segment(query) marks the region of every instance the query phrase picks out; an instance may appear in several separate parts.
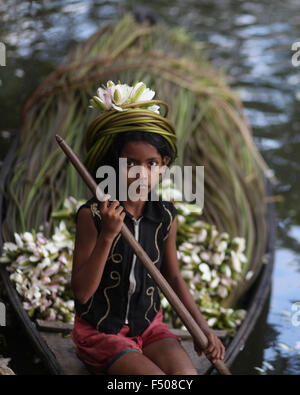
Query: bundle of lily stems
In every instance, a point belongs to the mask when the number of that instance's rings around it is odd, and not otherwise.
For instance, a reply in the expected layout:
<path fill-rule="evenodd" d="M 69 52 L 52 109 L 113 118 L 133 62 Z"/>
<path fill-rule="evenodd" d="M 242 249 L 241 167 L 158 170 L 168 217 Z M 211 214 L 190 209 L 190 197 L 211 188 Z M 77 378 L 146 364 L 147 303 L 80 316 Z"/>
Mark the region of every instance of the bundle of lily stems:
<path fill-rule="evenodd" d="M 82 159 L 85 155 L 83 137 L 87 126 L 95 116 L 95 112 L 88 110 L 90 99 L 99 85 L 109 80 L 121 81 L 131 85 L 138 80 L 155 90 L 157 97 L 169 104 L 168 117 L 175 127 L 178 140 L 178 154 L 177 165 L 204 166 L 204 208 L 200 211 L 184 205 L 178 205 L 178 255 L 184 276 L 191 290 L 200 289 L 199 305 L 206 306 L 206 312 L 212 326 L 217 328 L 228 327 L 230 323 L 220 320 L 220 312 L 235 311 L 241 296 L 246 292 L 256 278 L 264 261 L 268 232 L 266 217 L 266 192 L 265 179 L 272 174 L 253 143 L 251 131 L 238 96 L 230 89 L 223 72 L 214 69 L 208 60 L 206 46 L 193 40 L 188 33 L 181 28 L 172 29 L 162 25 L 152 26 L 137 24 L 131 15 L 126 15 L 116 24 L 108 24 L 102 27 L 86 41 L 78 45 L 66 58 L 63 64 L 50 74 L 28 99 L 23 109 L 19 144 L 14 164 L 9 175 L 5 196 L 9 202 L 2 230 L 4 241 L 17 245 L 16 234 L 19 242 L 24 244 L 24 233 L 33 245 L 38 238 L 38 232 L 42 232 L 39 240 L 53 240 L 57 232 L 62 232 L 64 225 L 57 225 L 58 218 L 53 213 L 64 212 L 67 199 L 86 200 L 89 194 L 86 186 L 57 146 L 54 136 L 58 133 Z M 57 264 L 62 251 L 58 248 L 48 260 L 49 273 L 62 270 Z M 12 252 L 7 248 L 6 262 L 10 262 L 16 277 L 18 255 L 7 257 Z M 70 263 L 72 246 L 61 244 L 61 249 L 66 248 L 65 260 Z M 52 289 L 59 289 L 64 300 L 64 292 L 69 295 L 68 282 Z M 223 280 L 223 289 L 221 278 L 234 278 L 229 287 Z M 238 261 L 230 251 L 238 252 L 244 256 Z M 194 242 L 198 243 L 197 258 L 192 252 Z M 224 248 L 223 260 L 218 262 L 215 253 L 220 254 Z M 165 315 L 172 314 L 163 300 Z M 62 312 L 55 319 L 68 320 Z M 206 287 L 205 281 L 210 284 L 214 281 L 215 287 Z M 224 290 L 215 295 L 215 289 Z M 20 277 L 25 275 L 19 267 Z M 67 310 L 73 311 L 70 302 Z M 201 275 L 194 277 L 197 269 Z M 204 305 L 211 297 L 212 303 Z M 177 320 L 171 316 L 175 325 Z"/>

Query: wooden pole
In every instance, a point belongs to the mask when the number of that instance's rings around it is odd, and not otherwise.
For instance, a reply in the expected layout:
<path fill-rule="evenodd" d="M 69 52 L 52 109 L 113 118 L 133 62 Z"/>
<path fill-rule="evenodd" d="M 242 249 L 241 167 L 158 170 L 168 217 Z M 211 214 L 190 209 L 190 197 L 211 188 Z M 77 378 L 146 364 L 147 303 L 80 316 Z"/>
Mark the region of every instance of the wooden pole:
<path fill-rule="evenodd" d="M 144 265 L 146 269 L 180 318 L 187 329 L 203 350 L 207 348 L 208 341 L 201 329 L 192 316 L 182 303 L 177 295 L 146 253 L 125 224 L 123 223 L 121 230 L 121 234 L 133 250 L 136 255 Z M 100 197 L 104 195 L 86 168 L 78 157 L 64 140 L 58 135 L 56 135 L 56 140 L 76 169 L 95 197 L 97 192 Z M 222 360 L 217 360 L 214 365 L 221 375 L 230 375 L 231 373 Z"/>

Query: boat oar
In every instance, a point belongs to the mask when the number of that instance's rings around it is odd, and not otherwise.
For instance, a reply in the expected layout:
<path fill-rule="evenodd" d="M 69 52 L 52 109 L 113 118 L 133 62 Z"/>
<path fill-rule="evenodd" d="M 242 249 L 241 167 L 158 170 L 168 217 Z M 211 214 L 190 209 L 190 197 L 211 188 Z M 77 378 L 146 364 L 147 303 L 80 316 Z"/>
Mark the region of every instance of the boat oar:
<path fill-rule="evenodd" d="M 164 295 L 180 318 L 183 323 L 192 336 L 204 351 L 207 347 L 208 341 L 201 329 L 192 316 L 182 303 L 177 295 L 163 276 L 153 263 L 147 254 L 124 223 L 123 224 L 120 232 L 126 241 L 143 264 Z M 68 144 L 58 135 L 56 135 L 56 140 L 76 169 L 93 194 L 101 199 L 104 195 L 84 165 Z M 230 375 L 231 373 L 222 360 L 217 360 L 214 365 L 221 375 Z"/>

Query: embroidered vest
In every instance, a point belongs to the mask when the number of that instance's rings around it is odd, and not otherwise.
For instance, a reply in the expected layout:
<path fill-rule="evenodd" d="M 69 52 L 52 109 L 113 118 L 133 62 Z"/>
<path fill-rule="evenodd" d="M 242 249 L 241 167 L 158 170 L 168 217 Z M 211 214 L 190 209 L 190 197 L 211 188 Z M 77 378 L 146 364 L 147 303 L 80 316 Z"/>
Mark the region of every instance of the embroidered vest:
<path fill-rule="evenodd" d="M 99 286 L 95 293 L 85 304 L 80 304 L 75 298 L 75 313 L 84 319 L 101 332 L 115 334 L 119 332 L 124 324 L 128 324 L 130 328 L 130 336 L 138 336 L 149 326 L 160 308 L 160 298 L 158 288 L 155 283 L 129 245 L 119 232 L 112 244 Z M 168 235 L 172 222 L 176 215 L 176 209 L 172 202 L 164 201 L 159 197 L 157 201 L 146 201 L 142 216 L 137 220 L 124 208 L 126 214 L 124 222 L 144 249 L 156 267 L 160 270 L 164 248 L 164 243 Z M 99 234 L 101 230 L 101 216 L 99 210 L 101 204 L 94 196 L 78 209 L 76 219 L 81 208 L 87 207 L 91 209 L 95 225 Z M 120 200 L 120 204 L 125 205 Z"/>

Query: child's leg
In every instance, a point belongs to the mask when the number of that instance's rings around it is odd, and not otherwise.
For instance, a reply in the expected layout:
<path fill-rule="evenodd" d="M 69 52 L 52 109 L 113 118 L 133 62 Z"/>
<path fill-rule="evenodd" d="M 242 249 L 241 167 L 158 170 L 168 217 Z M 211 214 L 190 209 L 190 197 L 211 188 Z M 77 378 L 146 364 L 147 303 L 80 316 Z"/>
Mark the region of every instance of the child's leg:
<path fill-rule="evenodd" d="M 191 375 L 197 375 L 197 372 L 193 365 L 191 360 L 189 356 L 184 349 L 176 339 L 172 338 L 163 338 L 165 339 L 158 340 L 144 347 L 143 351 L 144 355 L 150 359 L 156 365 L 166 374 Z"/>
<path fill-rule="evenodd" d="M 140 352 L 128 352 L 120 357 L 113 363 L 111 365 L 107 371 L 108 374 L 113 375 L 113 374 L 120 375 L 164 375 L 164 372 L 152 361 Z"/>
<path fill-rule="evenodd" d="M 160 309 L 158 313 L 150 325 L 141 336 L 143 341 L 143 354 L 156 364 L 165 374 L 192 374 L 196 375 L 197 373 L 188 354 L 179 342 L 179 337 L 173 334 L 168 327 L 163 321 L 162 309 Z"/>

